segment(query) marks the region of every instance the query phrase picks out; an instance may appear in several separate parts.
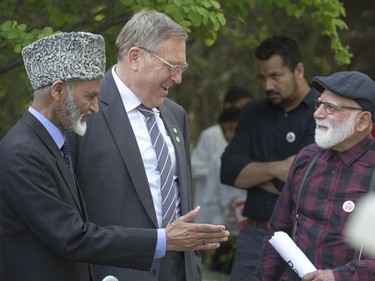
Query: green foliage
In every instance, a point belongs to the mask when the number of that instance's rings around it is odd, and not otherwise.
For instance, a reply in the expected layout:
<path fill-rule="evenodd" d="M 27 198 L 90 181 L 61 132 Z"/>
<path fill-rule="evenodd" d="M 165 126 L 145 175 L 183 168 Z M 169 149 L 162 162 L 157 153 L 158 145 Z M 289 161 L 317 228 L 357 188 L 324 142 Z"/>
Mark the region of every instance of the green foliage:
<path fill-rule="evenodd" d="M 256 4 L 262 7 L 266 11 L 272 10 L 273 2 L 278 7 L 284 9 L 288 16 L 298 18 L 306 14 L 306 10 L 310 14 L 312 18 L 322 25 L 322 35 L 325 35 L 331 38 L 331 47 L 335 54 L 336 61 L 349 65 L 352 55 L 349 50 L 349 46 L 343 46 L 339 37 L 338 30 L 347 30 L 348 28 L 344 21 L 341 18 L 346 16 L 343 4 L 338 0 L 301 0 L 297 1 L 283 0 L 251 0 L 250 3 L 253 8 Z"/>
<path fill-rule="evenodd" d="M 83 0 L 79 1 L 67 0 L 26 0 L 22 1 L 2 0 L 0 6 L 0 137 L 6 132 L 7 128 L 15 122 L 32 98 L 32 92 L 24 70 L 20 52 L 23 47 L 38 39 L 59 31 L 86 31 L 102 34 L 106 40 L 107 60 L 108 66 L 114 63 L 116 59 L 113 46 L 116 37 L 120 29 L 133 13 L 145 8 L 154 9 L 165 13 L 181 24 L 190 36 L 188 52 L 192 52 L 188 57 L 191 68 L 183 88 L 199 97 L 205 97 L 205 91 L 213 85 L 217 87 L 229 79 L 229 71 L 242 71 L 245 75 L 247 70 L 240 70 L 243 64 L 252 65 L 249 54 L 260 41 L 281 29 L 281 23 L 291 19 L 295 20 L 293 26 L 307 22 L 306 18 L 310 18 L 310 29 L 320 33 L 322 38 L 329 39 L 331 48 L 338 63 L 349 64 L 351 56 L 348 46 L 342 46 L 339 31 L 348 29 L 344 21 L 345 9 L 339 0 L 228 0 L 224 1 L 218 0 Z M 191 107 L 192 117 L 195 107 L 212 106 L 213 102 L 197 102 L 187 95 L 179 95 L 175 98 L 187 108 Z M 328 65 L 330 61 L 323 57 L 318 57 L 315 61 Z M 200 125 L 205 124 L 209 120 L 203 120 Z"/>
<path fill-rule="evenodd" d="M 9 20 L 0 25 L 0 35 L 1 33 L 0 41 L 0 47 L 4 47 L 6 43 L 14 46 L 14 52 L 19 53 L 22 48 L 28 45 L 36 40 L 52 34 L 53 32 L 52 27 L 46 27 L 40 30 L 38 29 L 32 29 L 31 31 L 27 31 L 27 25 L 23 23 L 19 24 L 15 21 Z"/>
<path fill-rule="evenodd" d="M 131 7 L 132 11 L 135 12 L 146 7 L 151 9 L 155 9 L 164 13 L 170 16 L 182 26 L 188 33 L 192 33 L 194 27 L 195 36 L 205 41 L 204 42 L 210 47 L 216 40 L 218 31 L 226 24 L 226 20 L 223 14 L 220 10 L 221 6 L 219 2 L 215 0 L 160 0 L 156 1 L 144 0 L 122 0 L 121 2 L 126 6 Z"/>
<path fill-rule="evenodd" d="M 34 14 L 17 17 L 15 5 L 11 0 L 4 0 L 0 7 L 5 9 L 3 15 L 11 17 L 0 26 L 0 47 L 8 44 L 17 53 L 26 45 L 35 40 L 48 35 L 57 30 L 73 30 L 77 27 L 85 27 L 93 29 L 93 24 L 107 23 L 111 21 L 113 16 L 120 14 L 130 14 L 144 8 L 156 9 L 169 15 L 184 27 L 186 31 L 203 40 L 207 46 L 211 46 L 216 42 L 219 32 L 227 23 L 228 16 L 242 20 L 247 16 L 250 9 L 261 9 L 270 13 L 275 6 L 283 8 L 288 16 L 298 18 L 307 13 L 322 25 L 322 34 L 331 38 L 331 47 L 336 55 L 336 59 L 349 64 L 351 55 L 348 46 L 342 46 L 338 33 L 338 29 L 347 29 L 345 22 L 341 19 L 345 14 L 345 9 L 339 0 L 302 0 L 298 1 L 284 0 L 240 0 L 224 1 L 221 5 L 218 0 L 126 0 L 108 1 L 83 1 L 79 4 L 75 1 L 60 1 L 44 0 L 40 2 L 33 0 L 25 1 L 25 8 L 35 7 L 35 12 L 41 8 L 43 12 L 41 18 L 36 19 Z M 44 26 L 38 29 L 33 27 L 42 23 Z M 259 37 L 267 37 L 267 27 L 265 33 Z M 110 9 L 115 5 L 117 9 Z"/>
<path fill-rule="evenodd" d="M 324 28 L 321 34 L 331 37 L 331 47 L 335 52 L 335 56 L 337 60 L 343 62 L 341 63 L 349 64 L 352 56 L 349 51 L 349 46 L 343 46 L 339 37 L 338 30 L 341 29 L 347 30 L 348 28 L 344 21 L 340 17 L 345 15 L 345 10 L 342 4 L 337 0 L 320 0 L 316 1 L 319 6 L 319 10 L 312 13 L 312 17 L 318 21 Z"/>
<path fill-rule="evenodd" d="M 130 10 L 134 12 L 144 8 L 156 9 L 169 15 L 182 25 L 186 31 L 203 40 L 209 47 L 215 43 L 219 30 L 227 24 L 226 11 L 227 7 L 234 17 L 243 18 L 247 15 L 247 10 L 258 8 L 270 13 L 275 5 L 285 10 L 287 16 L 299 18 L 309 10 L 311 17 L 322 25 L 322 34 L 331 38 L 331 47 L 335 53 L 336 59 L 346 64 L 350 62 L 351 55 L 348 46 L 342 46 L 337 30 L 347 29 L 346 23 L 340 18 L 345 16 L 345 10 L 340 0 L 302 0 L 298 1 L 284 0 L 257 0 L 227 1 L 223 2 L 224 9 L 218 1 L 212 0 L 119 0 L 116 3 L 117 9 Z M 19 52 L 21 48 L 38 38 L 51 34 L 54 29 L 61 29 L 65 26 L 74 26 L 74 23 L 80 24 L 82 15 L 90 15 L 93 22 L 103 22 L 110 17 L 100 12 L 110 5 L 104 3 L 87 5 L 85 0 L 80 6 L 75 2 L 69 1 L 63 2 L 58 5 L 53 1 L 44 0 L 44 10 L 48 19 L 46 23 L 48 27 L 27 31 L 28 27 L 26 23 L 19 23 L 15 20 L 11 19 L 2 24 L 1 29 L 0 46 L 6 42 L 14 47 L 15 52 Z"/>

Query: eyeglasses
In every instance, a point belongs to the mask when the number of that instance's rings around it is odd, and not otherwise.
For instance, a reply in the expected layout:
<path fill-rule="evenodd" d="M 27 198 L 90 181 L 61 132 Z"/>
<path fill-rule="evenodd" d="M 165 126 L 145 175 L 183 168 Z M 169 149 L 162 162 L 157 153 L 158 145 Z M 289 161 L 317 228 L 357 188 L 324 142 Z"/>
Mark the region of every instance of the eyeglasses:
<path fill-rule="evenodd" d="M 353 110 L 358 110 L 363 111 L 363 109 L 355 107 L 345 106 L 341 105 L 337 105 L 329 102 L 324 102 L 318 99 L 317 99 L 313 102 L 315 102 L 315 109 L 318 109 L 323 103 L 323 107 L 326 114 L 333 114 L 337 111 L 344 110 L 342 109 Z"/>
<path fill-rule="evenodd" d="M 167 66 L 169 67 L 170 73 L 172 75 L 176 74 L 178 71 L 182 71 L 180 72 L 183 73 L 188 69 L 188 64 L 178 65 L 173 65 L 168 62 L 160 57 L 154 53 L 150 51 L 145 48 L 141 47 L 138 47 L 141 49 L 149 53 L 158 59 L 162 62 Z"/>

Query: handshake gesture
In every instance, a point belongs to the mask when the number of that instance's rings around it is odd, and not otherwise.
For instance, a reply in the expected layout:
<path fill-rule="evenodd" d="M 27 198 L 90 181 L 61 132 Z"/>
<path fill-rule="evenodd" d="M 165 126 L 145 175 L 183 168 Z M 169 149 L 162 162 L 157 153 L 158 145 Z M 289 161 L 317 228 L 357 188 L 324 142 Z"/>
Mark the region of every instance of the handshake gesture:
<path fill-rule="evenodd" d="M 185 215 L 178 218 L 166 227 L 167 251 L 181 251 L 204 250 L 214 249 L 220 247 L 220 243 L 227 241 L 230 234 L 226 229 L 224 225 L 200 224 L 191 222 L 198 216 L 200 210 L 199 206 Z"/>

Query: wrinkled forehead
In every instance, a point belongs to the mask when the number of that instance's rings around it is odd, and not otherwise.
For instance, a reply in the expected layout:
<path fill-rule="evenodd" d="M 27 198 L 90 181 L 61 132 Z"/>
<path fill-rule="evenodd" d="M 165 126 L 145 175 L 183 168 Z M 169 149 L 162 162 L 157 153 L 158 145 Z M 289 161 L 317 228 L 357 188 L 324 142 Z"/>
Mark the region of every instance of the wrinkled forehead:
<path fill-rule="evenodd" d="M 319 99 L 324 102 L 329 102 L 340 105 L 350 105 L 360 107 L 358 103 L 355 100 L 344 97 L 336 94 L 326 89 L 322 92 L 322 93 Z"/>

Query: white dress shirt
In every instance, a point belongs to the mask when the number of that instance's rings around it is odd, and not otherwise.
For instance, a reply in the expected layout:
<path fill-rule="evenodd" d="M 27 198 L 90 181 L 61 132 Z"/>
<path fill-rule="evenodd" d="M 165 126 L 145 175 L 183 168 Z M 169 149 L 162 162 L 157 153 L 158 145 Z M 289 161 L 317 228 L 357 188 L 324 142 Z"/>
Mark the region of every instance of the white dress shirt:
<path fill-rule="evenodd" d="M 115 71 L 115 65 L 112 69 L 112 73 L 130 122 L 137 141 L 149 184 L 152 196 L 157 219 L 159 227 L 160 229 L 162 226 L 162 204 L 160 184 L 160 174 L 158 170 L 158 164 L 155 150 L 152 144 L 145 120 L 145 116 L 136 109 L 142 103 L 139 99 L 119 78 Z M 155 108 L 153 108 L 158 127 L 167 145 L 171 159 L 174 178 L 174 188 L 177 196 L 176 203 L 176 213 L 178 218 L 180 215 L 180 200 L 178 184 L 175 149 L 170 138 L 167 133 L 163 122 L 160 116 L 160 112 Z M 159 229 L 158 232 L 158 242 L 157 249 L 160 247 L 159 242 L 165 244 L 166 241 L 162 241 L 160 235 L 164 235 L 164 240 L 165 240 L 165 230 Z M 157 252 L 154 257 L 158 257 Z M 164 246 L 164 254 L 165 252 L 165 245 Z"/>

